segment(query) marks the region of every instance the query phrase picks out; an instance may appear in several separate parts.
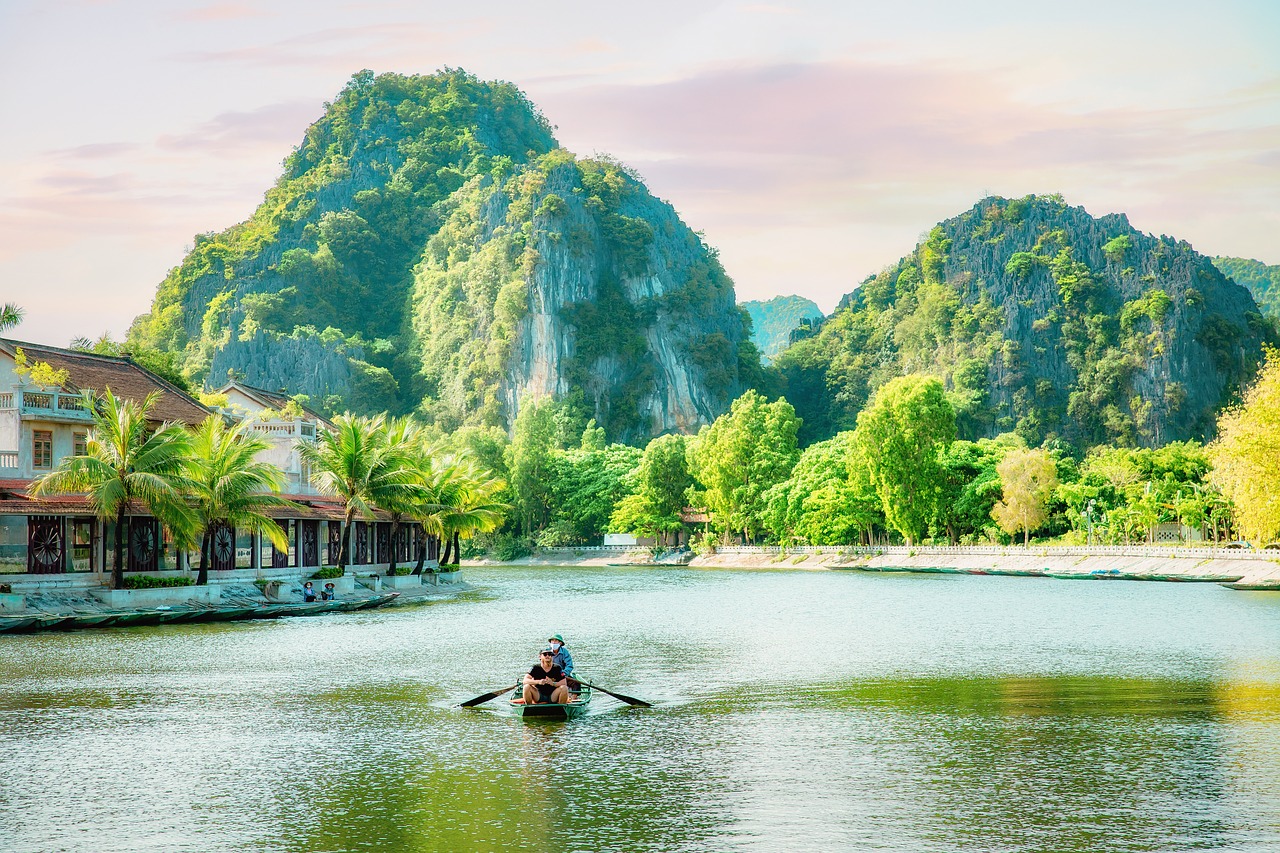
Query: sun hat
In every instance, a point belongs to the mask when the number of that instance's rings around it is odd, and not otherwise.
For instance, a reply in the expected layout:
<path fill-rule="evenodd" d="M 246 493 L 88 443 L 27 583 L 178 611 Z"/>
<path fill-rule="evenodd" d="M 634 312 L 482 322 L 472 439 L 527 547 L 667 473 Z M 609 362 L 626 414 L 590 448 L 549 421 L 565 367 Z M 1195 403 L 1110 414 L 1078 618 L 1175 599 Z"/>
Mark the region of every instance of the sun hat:
<path fill-rule="evenodd" d="M 553 640 L 557 641 L 561 643 L 561 645 L 565 645 L 565 642 L 563 638 L 560 634 L 554 634 L 548 639 L 548 643 Z"/>

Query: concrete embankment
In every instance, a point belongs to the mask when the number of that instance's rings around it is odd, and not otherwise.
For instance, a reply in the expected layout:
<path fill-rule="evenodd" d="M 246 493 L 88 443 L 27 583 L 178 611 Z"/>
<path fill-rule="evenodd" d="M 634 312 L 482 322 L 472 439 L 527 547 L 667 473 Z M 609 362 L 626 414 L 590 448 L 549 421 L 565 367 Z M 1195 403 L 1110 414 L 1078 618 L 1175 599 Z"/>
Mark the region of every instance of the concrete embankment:
<path fill-rule="evenodd" d="M 1280 587 L 1280 552 L 1243 552 L 1204 548 L 1008 548 L 991 547 L 915 548 L 892 546 L 881 549 L 800 549 L 785 551 L 775 548 L 734 547 L 695 557 L 687 564 L 691 567 L 929 572 L 938 570 L 963 573 L 1043 576 L 1070 579 L 1105 579 L 1218 582 L 1245 587 Z M 660 565 L 646 550 L 544 549 L 531 556 L 507 563 L 523 565 Z"/>

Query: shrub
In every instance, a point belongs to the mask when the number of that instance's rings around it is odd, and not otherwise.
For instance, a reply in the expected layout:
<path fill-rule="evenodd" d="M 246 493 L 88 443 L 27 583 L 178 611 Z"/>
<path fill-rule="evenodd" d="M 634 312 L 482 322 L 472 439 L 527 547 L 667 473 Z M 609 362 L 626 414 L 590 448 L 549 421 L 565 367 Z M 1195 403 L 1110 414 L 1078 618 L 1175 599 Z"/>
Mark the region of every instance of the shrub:
<path fill-rule="evenodd" d="M 343 576 L 344 570 L 336 566 L 324 567 L 316 571 L 311 577 L 312 580 L 324 580 L 336 578 Z"/>
<path fill-rule="evenodd" d="M 134 575 L 125 577 L 124 588 L 131 589 L 166 588 L 191 586 L 194 582 L 192 578 L 181 576 L 169 576 Z"/>

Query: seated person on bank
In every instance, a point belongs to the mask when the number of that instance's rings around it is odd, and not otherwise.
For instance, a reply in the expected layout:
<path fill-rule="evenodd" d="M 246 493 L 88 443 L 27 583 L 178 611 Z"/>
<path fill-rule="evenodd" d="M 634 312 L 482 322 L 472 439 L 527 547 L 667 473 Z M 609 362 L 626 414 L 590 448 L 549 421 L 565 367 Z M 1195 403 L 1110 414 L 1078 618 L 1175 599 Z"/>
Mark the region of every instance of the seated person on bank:
<path fill-rule="evenodd" d="M 539 663 L 535 664 L 524 678 L 523 696 L 525 704 L 564 704 L 568 702 L 568 689 L 562 669 L 554 663 L 554 653 L 549 649 L 541 651 Z"/>
<path fill-rule="evenodd" d="M 330 582 L 325 584 L 324 588 L 321 594 L 321 600 L 329 601 L 336 600 L 336 589 L 334 583 Z"/>
<path fill-rule="evenodd" d="M 312 582 L 309 581 L 304 584 L 303 590 L 304 602 L 312 602 L 316 601 L 317 596 Z"/>

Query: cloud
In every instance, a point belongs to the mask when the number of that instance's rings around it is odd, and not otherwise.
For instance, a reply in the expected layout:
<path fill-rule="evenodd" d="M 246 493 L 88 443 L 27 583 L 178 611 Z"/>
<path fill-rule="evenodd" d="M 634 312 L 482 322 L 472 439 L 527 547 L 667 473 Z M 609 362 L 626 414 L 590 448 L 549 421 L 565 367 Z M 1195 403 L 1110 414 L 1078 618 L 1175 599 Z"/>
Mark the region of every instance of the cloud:
<path fill-rule="evenodd" d="M 172 14 L 172 19 L 184 22 L 206 22 L 236 20 L 263 16 L 265 12 L 261 9 L 242 3 L 216 3 L 209 5 Z"/>
<path fill-rule="evenodd" d="M 1148 227 L 1198 241 L 1212 254 L 1212 244 L 1247 231 L 1257 240 L 1280 202 L 1280 114 L 1257 110 L 1260 89 L 1227 93 L 1210 106 L 1181 109 L 1094 109 L 1022 100 L 1012 93 L 1036 88 L 1014 68 L 982 71 L 943 64 L 894 65 L 864 61 L 713 68 L 685 78 L 644 85 L 595 85 L 530 91 L 571 150 L 606 150 L 639 170 L 656 194 L 673 200 L 687 222 L 705 230 L 743 291 L 778 292 L 776 255 L 782 245 L 805 245 L 805 252 L 789 252 L 793 274 L 825 292 L 826 305 L 860 278 L 903 254 L 932 223 L 967 209 L 986 191 L 1006 195 L 1062 191 L 1070 203 L 1085 204 L 1095 214 L 1127 210 Z M 792 227 L 817 228 L 823 241 L 797 241 Z M 1233 208 L 1232 225 L 1208 212 Z"/>
<path fill-rule="evenodd" d="M 279 146 L 294 144 L 301 140 L 303 130 L 321 116 L 322 109 L 320 104 L 304 101 L 270 104 L 250 111 L 225 112 L 181 134 L 163 135 L 155 143 L 162 150 L 184 152 L 213 151 L 226 152 L 231 149 L 265 144 Z"/>
<path fill-rule="evenodd" d="M 264 68 L 300 68 L 351 72 L 374 63 L 387 67 L 416 66 L 424 55 L 439 55 L 460 40 L 479 38 L 498 25 L 483 18 L 454 24 L 439 23 L 425 24 L 406 21 L 324 29 L 269 42 L 219 50 L 188 51 L 174 56 L 179 61 L 201 64 L 233 64 Z"/>

